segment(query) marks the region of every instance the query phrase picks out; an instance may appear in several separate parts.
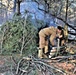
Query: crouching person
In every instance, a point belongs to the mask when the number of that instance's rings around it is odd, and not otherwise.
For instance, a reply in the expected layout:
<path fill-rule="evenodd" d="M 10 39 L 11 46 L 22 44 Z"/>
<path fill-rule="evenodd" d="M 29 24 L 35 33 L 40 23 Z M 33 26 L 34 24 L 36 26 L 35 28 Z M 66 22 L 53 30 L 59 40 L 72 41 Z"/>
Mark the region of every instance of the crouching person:
<path fill-rule="evenodd" d="M 48 51 L 48 41 L 47 37 L 50 36 L 50 42 L 52 46 L 55 46 L 55 42 L 54 41 L 56 37 L 56 36 L 61 34 L 61 30 L 59 28 L 61 27 L 59 26 L 56 28 L 52 26 L 52 27 L 45 28 L 41 30 L 40 29 L 39 36 L 39 44 L 38 57 L 40 58 L 44 58 L 44 57 Z"/>
<path fill-rule="evenodd" d="M 62 46 L 62 48 L 65 48 L 64 46 L 65 42 L 64 34 L 63 29 L 61 26 L 58 26 L 57 29 L 56 40 L 57 38 L 57 46 L 56 44 L 57 47 L 52 47 L 52 51 L 51 49 L 49 57 L 50 58 L 54 56 L 57 56 L 59 51 L 60 54 L 61 53 L 65 52 L 64 51 L 64 49 L 62 51 L 60 47 Z M 57 50 L 58 46 L 60 48 Z"/>

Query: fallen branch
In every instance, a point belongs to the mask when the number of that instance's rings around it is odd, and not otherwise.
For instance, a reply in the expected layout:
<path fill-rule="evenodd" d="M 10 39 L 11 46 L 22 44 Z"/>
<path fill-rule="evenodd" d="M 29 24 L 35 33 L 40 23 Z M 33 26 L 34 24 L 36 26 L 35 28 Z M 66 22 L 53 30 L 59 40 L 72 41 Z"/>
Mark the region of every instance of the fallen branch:
<path fill-rule="evenodd" d="M 66 73 L 64 71 L 53 66 L 48 64 L 48 63 L 44 61 L 46 60 L 37 59 L 31 56 L 31 58 L 29 57 L 23 57 L 18 63 L 16 73 L 17 75 L 19 71 L 20 70 L 26 73 L 31 73 L 31 72 L 35 67 L 36 69 L 37 70 L 42 73 L 48 72 L 49 70 L 47 70 L 50 69 L 50 72 L 49 73 L 51 74 L 52 72 L 52 75 L 55 75 L 54 71 L 56 71 L 62 74 L 62 75 L 66 75 Z M 20 66 L 22 61 L 26 61 L 22 63 L 22 64 L 26 63 L 24 64 L 27 64 L 27 65 L 25 65 L 25 67 L 26 68 L 22 69 L 23 66 Z M 28 64 L 27 63 L 28 60 L 28 63 L 30 64 Z M 49 69 L 45 69 L 47 68 L 48 68 Z"/>
<path fill-rule="evenodd" d="M 74 55 L 64 56 L 60 56 L 52 58 L 52 60 L 57 60 L 59 62 L 66 59 L 76 59 L 76 54 Z"/>

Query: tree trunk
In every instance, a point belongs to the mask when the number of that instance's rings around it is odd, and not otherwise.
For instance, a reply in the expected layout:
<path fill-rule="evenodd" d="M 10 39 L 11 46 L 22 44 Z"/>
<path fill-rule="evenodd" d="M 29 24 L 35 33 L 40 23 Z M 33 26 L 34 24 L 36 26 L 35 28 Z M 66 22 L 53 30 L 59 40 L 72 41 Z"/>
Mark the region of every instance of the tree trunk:
<path fill-rule="evenodd" d="M 68 42 L 68 26 L 65 22 L 64 31 L 64 35 L 66 39 L 66 42 Z M 68 17 L 67 19 L 68 9 L 68 0 L 66 0 L 66 12 L 65 19 L 66 23 L 67 21 Z"/>
<path fill-rule="evenodd" d="M 23 1 L 17 0 L 17 10 L 16 8 L 17 12 L 17 16 L 18 15 L 22 14 L 20 12 L 20 3 Z"/>
<path fill-rule="evenodd" d="M 13 12 L 17 11 L 16 10 L 16 0 L 14 0 L 14 5 Z"/>

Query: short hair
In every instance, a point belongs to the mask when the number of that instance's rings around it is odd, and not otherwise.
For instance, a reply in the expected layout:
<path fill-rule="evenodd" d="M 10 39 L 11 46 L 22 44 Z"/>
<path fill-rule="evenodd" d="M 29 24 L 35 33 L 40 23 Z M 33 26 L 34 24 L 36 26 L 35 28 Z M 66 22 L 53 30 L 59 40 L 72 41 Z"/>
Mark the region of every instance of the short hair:
<path fill-rule="evenodd" d="M 62 27 L 61 26 L 57 26 L 57 29 L 62 30 Z"/>

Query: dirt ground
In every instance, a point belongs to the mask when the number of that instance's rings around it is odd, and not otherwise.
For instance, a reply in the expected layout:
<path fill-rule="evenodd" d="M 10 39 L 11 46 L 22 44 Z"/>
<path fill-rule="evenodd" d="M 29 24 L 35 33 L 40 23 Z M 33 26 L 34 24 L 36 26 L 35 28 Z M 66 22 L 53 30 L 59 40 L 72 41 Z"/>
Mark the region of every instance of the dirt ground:
<path fill-rule="evenodd" d="M 49 65 L 51 66 L 51 65 L 64 71 L 68 74 L 66 75 L 76 75 L 76 60 L 71 60 L 67 61 L 65 60 L 61 62 L 58 62 L 58 60 L 51 60 L 50 58 L 49 63 L 50 61 Z M 15 65 L 12 59 L 11 60 L 11 56 L 0 56 L 0 75 L 6 75 L 6 71 L 7 72 L 9 73 L 12 73 L 12 74 L 11 75 L 12 75 L 14 74 L 12 72 L 11 71 L 11 64 L 12 66 Z M 8 71 L 9 71 L 10 72 L 8 72 Z"/>
<path fill-rule="evenodd" d="M 67 75 L 76 75 L 76 60 L 73 60 L 60 62 L 53 60 L 55 61 L 53 61 L 50 63 L 49 64 L 59 69 L 64 71 Z"/>
<path fill-rule="evenodd" d="M 62 56 L 59 57 L 59 56 L 53 59 L 49 59 L 48 62 L 49 60 L 48 64 L 51 66 L 53 66 L 59 69 L 64 71 L 66 74 L 67 75 L 76 75 L 76 46 L 74 46 L 70 47 L 70 44 L 68 48 L 70 48 L 66 50 L 73 55 L 74 53 L 75 57 L 71 57 L 71 55 L 69 58 L 65 58 Z M 12 70 L 15 65 L 16 65 L 12 58 L 12 56 L 10 56 L 6 55 L 8 56 L 0 55 L 0 75 L 8 75 L 6 74 L 11 75 L 9 74 L 14 75 Z M 17 58 L 19 58 L 19 55 L 16 55 Z"/>

